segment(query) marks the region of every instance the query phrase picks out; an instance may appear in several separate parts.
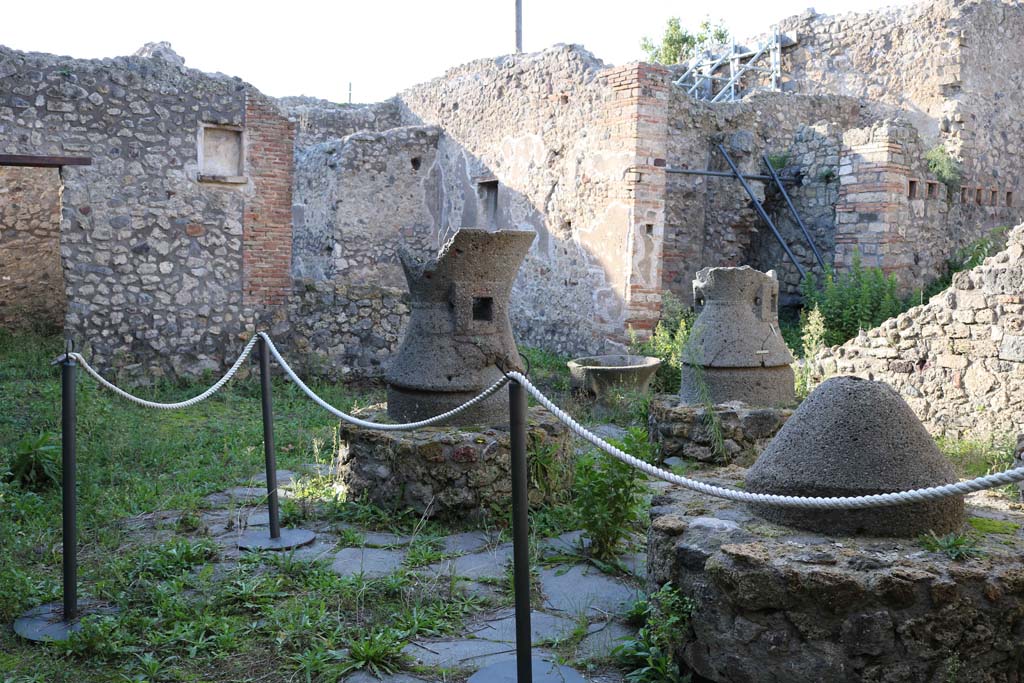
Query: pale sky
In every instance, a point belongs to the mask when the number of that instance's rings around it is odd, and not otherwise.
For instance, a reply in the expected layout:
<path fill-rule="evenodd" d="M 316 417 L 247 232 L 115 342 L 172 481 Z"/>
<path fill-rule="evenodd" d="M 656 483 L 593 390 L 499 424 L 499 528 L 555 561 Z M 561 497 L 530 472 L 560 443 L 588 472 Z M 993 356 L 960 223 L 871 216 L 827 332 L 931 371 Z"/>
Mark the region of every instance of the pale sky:
<path fill-rule="evenodd" d="M 177 0 L 154 1 L 82 0 L 49 0 L 42 2 L 4 2 L 0 24 L 0 44 L 20 50 L 93 58 L 132 54 L 146 42 L 169 41 L 190 67 L 241 77 L 271 96 L 308 95 L 341 102 L 348 101 L 348 84 L 352 82 L 353 102 L 372 102 L 388 98 L 407 87 L 440 75 L 448 68 L 471 60 L 514 52 L 514 0 L 339 0 L 332 2 L 244 0 L 240 2 Z M 680 16 L 684 26 L 694 30 L 705 16 L 722 21 L 739 39 L 763 32 L 780 19 L 812 7 L 824 14 L 863 11 L 885 6 L 909 4 L 910 0 L 720 0 L 714 3 L 696 3 L 689 0 L 523 0 L 524 51 L 537 51 L 558 43 L 580 43 L 608 64 L 620 64 L 644 58 L 639 43 L 643 36 L 659 39 L 669 16 Z"/>

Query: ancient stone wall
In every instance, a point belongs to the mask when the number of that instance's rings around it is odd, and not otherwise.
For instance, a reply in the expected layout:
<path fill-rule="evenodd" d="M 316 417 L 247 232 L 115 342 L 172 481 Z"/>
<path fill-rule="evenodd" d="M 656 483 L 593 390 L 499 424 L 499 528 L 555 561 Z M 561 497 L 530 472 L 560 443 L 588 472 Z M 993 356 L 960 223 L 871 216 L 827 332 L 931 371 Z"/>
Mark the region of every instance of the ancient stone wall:
<path fill-rule="evenodd" d="M 744 174 L 766 174 L 762 154 L 788 158 L 784 175 L 797 175 L 799 182 L 788 186 L 792 199 L 816 242 L 826 247 L 832 243 L 832 210 L 838 190 L 835 175 L 838 171 L 838 131 L 859 124 L 863 119 L 858 101 L 845 97 L 796 95 L 760 92 L 736 102 L 712 104 L 691 99 L 683 88 L 674 87 L 669 104 L 669 165 L 676 168 L 730 171 L 716 144 L 722 143 Z M 765 270 L 775 268 L 779 273 L 782 292 L 796 292 L 800 277 L 754 209 L 740 183 L 732 178 L 670 174 L 667 191 L 667 221 L 664 257 L 664 286 L 686 300 L 691 299 L 690 284 L 699 267 L 750 264 Z M 810 248 L 780 199 L 769 189 L 767 207 L 801 264 L 808 269 L 818 269 Z M 764 200 L 767 182 L 750 181 L 757 196 Z"/>
<path fill-rule="evenodd" d="M 382 132 L 402 125 L 400 112 L 397 102 L 393 99 L 378 103 L 366 104 L 341 104 L 310 97 L 286 97 L 277 99 L 278 103 L 296 123 L 297 133 L 296 144 L 297 150 L 331 139 L 340 138 L 359 132 Z"/>
<path fill-rule="evenodd" d="M 439 143 L 438 164 L 442 192 L 440 240 L 461 226 L 532 228 L 538 235 L 513 291 L 512 316 L 519 340 L 570 354 L 605 350 L 609 337 L 623 342 L 628 324 L 640 330 L 654 326 L 660 301 L 660 259 L 663 210 L 666 81 L 662 69 L 638 64 L 610 69 L 577 46 L 562 46 L 531 55 L 516 55 L 474 62 L 449 71 L 445 76 L 402 93 L 399 97 L 406 124 L 436 124 L 445 131 Z"/>
<path fill-rule="evenodd" d="M 297 152 L 293 271 L 296 277 L 356 284 L 374 283 L 405 290 L 405 282 L 398 256 L 398 249 L 405 248 L 422 257 L 434 257 L 440 245 L 437 227 L 441 224 L 441 191 L 437 152 L 440 130 L 429 126 L 398 127 L 381 133 L 363 132 L 317 144 Z"/>
<path fill-rule="evenodd" d="M 973 270 L 955 274 L 952 287 L 924 303 L 840 346 L 827 350 L 815 360 L 815 373 L 820 377 L 838 374 L 853 374 L 886 382 L 897 389 L 933 433 L 955 436 L 1017 433 L 1024 419 L 1024 281 L 1024 225 L 1011 231 L 1006 249 Z"/>
<path fill-rule="evenodd" d="M 60 329 L 63 325 L 66 302 L 61 264 L 59 239 L 61 182 L 56 169 L 0 167 L 0 328 Z"/>

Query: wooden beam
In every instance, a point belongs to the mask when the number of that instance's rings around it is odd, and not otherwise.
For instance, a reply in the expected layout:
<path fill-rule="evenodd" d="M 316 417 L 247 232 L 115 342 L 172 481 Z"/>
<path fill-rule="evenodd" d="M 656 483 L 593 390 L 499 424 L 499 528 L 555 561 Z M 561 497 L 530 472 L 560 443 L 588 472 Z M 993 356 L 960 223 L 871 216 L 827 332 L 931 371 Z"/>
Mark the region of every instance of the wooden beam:
<path fill-rule="evenodd" d="M 64 166 L 90 166 L 93 160 L 89 157 L 55 156 L 21 155 L 0 154 L 0 166 L 32 167 L 49 168 L 58 168 Z"/>

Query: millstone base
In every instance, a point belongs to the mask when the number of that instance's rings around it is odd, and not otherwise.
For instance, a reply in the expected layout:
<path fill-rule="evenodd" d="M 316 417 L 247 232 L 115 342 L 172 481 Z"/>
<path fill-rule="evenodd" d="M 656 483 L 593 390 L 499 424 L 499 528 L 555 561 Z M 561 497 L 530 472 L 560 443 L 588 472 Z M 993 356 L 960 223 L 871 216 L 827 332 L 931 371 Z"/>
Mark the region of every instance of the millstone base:
<path fill-rule="evenodd" d="M 570 668 L 561 666 L 550 660 L 534 656 L 532 660 L 532 683 L 587 683 L 585 679 L 578 673 Z M 467 683 L 517 683 L 517 663 L 515 658 L 501 661 L 478 671 L 469 678 Z"/>
<path fill-rule="evenodd" d="M 337 469 L 351 499 L 365 498 L 379 507 L 396 511 L 412 510 L 421 515 L 451 519 L 484 518 L 505 512 L 510 505 L 510 441 L 508 432 L 490 428 L 431 427 L 409 432 L 383 432 L 354 428 L 343 422 L 338 430 L 341 443 Z M 528 436 L 531 452 L 546 460 L 544 490 L 530 489 L 531 503 L 541 502 L 545 495 L 563 491 L 572 484 L 570 431 L 542 408 L 534 407 L 528 412 Z M 371 412 L 361 416 L 371 420 L 388 421 L 384 414 Z"/>
<path fill-rule="evenodd" d="M 48 603 L 32 609 L 25 613 L 14 622 L 13 629 L 20 636 L 28 640 L 41 642 L 48 641 L 63 641 L 68 639 L 71 633 L 80 631 L 82 617 L 116 614 L 117 609 L 94 601 L 79 601 L 78 616 L 74 619 L 65 622 L 63 602 Z"/>
<path fill-rule="evenodd" d="M 271 538 L 269 528 L 263 527 L 251 527 L 238 540 L 238 547 L 243 550 L 262 550 L 279 551 L 290 550 L 310 544 L 316 539 L 316 534 L 311 531 L 301 529 L 285 528 L 280 528 L 280 535 L 278 539 Z"/>
<path fill-rule="evenodd" d="M 941 552 L 927 551 L 918 538 L 898 539 L 828 535 L 794 529 L 763 520 L 742 505 L 675 488 L 654 499 L 648 546 L 648 589 L 653 591 L 669 582 L 697 604 L 690 621 L 692 632 L 680 634 L 672 653 L 702 679 L 723 683 L 734 681 L 786 681 L 790 683 L 817 683 L 821 681 L 895 681 L 921 683 L 951 679 L 952 671 L 958 681 L 1018 681 L 1024 674 L 1019 629 L 1024 600 L 1024 514 L 1007 510 L 1007 499 L 986 491 L 967 497 L 967 523 L 956 531 L 978 538 L 979 557 L 954 559 Z M 744 469 L 733 466 L 706 480 L 732 487 L 744 481 Z"/>
<path fill-rule="evenodd" d="M 718 452 L 710 430 L 704 406 L 683 404 L 677 395 L 657 395 L 651 399 L 649 407 L 648 429 L 651 440 L 658 445 L 662 459 L 677 457 L 702 462 L 751 464 L 792 414 L 792 408 L 753 408 L 738 401 L 714 406 L 713 413 L 721 428 L 724 453 Z"/>
<path fill-rule="evenodd" d="M 475 397 L 487 387 L 482 387 L 479 391 L 463 392 L 426 392 L 409 389 L 389 384 L 387 390 L 388 417 L 395 422 L 414 422 L 430 418 L 458 407 Z M 507 388 L 502 388 L 484 400 L 447 421 L 445 425 L 462 427 L 479 425 L 507 429 L 509 422 L 509 401 Z"/>
<path fill-rule="evenodd" d="M 795 376 L 791 365 L 784 365 L 771 367 L 733 368 L 703 367 L 696 371 L 692 366 L 684 364 L 681 370 L 681 384 L 680 397 L 683 403 L 694 405 L 702 404 L 705 391 L 714 404 L 740 401 L 751 406 L 791 407 L 796 404 L 795 389 Z"/>

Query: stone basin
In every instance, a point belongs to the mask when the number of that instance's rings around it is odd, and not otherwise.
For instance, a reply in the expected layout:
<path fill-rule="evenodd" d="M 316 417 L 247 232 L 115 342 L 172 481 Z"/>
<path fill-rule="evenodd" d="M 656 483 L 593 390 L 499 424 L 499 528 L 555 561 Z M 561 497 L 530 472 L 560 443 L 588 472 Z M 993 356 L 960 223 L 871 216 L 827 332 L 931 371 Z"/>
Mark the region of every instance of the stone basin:
<path fill-rule="evenodd" d="M 661 364 L 661 359 L 647 356 L 620 354 L 618 355 L 603 355 L 578 358 L 568 361 L 573 387 L 595 394 L 599 399 L 616 390 L 647 392 L 652 378 Z"/>

